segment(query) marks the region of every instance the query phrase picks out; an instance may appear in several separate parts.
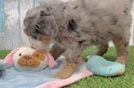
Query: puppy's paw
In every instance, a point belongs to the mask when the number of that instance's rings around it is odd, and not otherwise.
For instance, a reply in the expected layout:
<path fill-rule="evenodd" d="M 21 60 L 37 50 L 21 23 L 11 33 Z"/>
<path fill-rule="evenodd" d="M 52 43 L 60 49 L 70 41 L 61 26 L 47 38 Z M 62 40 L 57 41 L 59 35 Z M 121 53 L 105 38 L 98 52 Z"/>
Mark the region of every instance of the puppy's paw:
<path fill-rule="evenodd" d="M 67 73 L 63 71 L 61 71 L 57 73 L 55 77 L 61 79 L 65 79 L 70 77 L 73 73 L 74 72 L 69 72 Z"/>
<path fill-rule="evenodd" d="M 71 63 L 67 63 L 62 70 L 57 73 L 55 77 L 61 79 L 65 79 L 71 76 L 76 70 L 78 66 L 78 64 Z"/>
<path fill-rule="evenodd" d="M 122 56 L 118 57 L 119 58 L 115 61 L 118 62 L 119 62 L 119 63 L 127 65 L 128 59 L 126 56 Z"/>

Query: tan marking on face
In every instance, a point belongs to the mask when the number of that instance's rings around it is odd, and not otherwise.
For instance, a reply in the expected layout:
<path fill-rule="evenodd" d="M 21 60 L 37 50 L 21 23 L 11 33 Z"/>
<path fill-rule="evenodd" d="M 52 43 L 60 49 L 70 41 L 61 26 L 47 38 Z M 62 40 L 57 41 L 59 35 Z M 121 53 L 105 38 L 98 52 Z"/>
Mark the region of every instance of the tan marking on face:
<path fill-rule="evenodd" d="M 47 44 L 42 42 L 43 41 L 35 40 L 29 37 L 30 46 L 34 48 L 36 50 L 47 50 L 48 46 Z"/>
<path fill-rule="evenodd" d="M 40 39 L 42 40 L 37 40 L 33 39 L 30 37 L 29 36 L 29 40 L 31 47 L 32 47 L 36 50 L 43 50 L 48 51 L 49 46 L 51 42 L 49 37 L 48 36 L 44 36 Z"/>
<path fill-rule="evenodd" d="M 49 45 L 50 43 L 50 37 L 48 36 L 43 36 L 42 39 L 42 43 L 45 44 Z"/>

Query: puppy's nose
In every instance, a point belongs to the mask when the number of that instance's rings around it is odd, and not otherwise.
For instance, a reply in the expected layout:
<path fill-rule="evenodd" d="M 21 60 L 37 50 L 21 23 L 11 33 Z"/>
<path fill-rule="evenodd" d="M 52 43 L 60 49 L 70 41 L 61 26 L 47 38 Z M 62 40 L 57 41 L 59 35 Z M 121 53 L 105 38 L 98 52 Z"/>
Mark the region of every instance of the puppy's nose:
<path fill-rule="evenodd" d="M 32 46 L 31 47 L 32 49 L 36 49 Z"/>
<path fill-rule="evenodd" d="M 22 58 L 26 58 L 24 59 L 28 60 L 32 58 L 29 56 L 25 56 Z"/>

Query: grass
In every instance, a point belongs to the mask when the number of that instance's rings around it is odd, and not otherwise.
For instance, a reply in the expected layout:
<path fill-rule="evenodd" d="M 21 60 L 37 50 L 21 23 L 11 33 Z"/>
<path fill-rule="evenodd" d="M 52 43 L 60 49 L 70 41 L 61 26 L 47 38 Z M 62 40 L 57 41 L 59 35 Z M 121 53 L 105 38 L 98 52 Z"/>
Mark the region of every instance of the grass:
<path fill-rule="evenodd" d="M 9 52 L 8 50 L 2 50 L 4 51 L 0 51 L 0 59 L 5 57 Z"/>
<path fill-rule="evenodd" d="M 68 88 L 134 88 L 134 47 L 130 47 L 129 50 L 129 59 L 128 66 L 127 66 L 125 74 L 121 76 L 113 77 L 107 77 L 95 76 L 89 77 L 77 82 L 72 85 L 67 87 Z M 114 61 L 116 58 L 116 53 L 114 48 L 110 48 L 108 52 L 106 53 L 104 57 L 108 59 L 109 60 Z M 86 57 L 86 56 L 90 54 L 95 54 L 93 53 L 97 50 L 95 49 L 87 49 L 82 53 L 82 57 L 86 60 L 87 60 Z M 4 56 L 9 52 L 7 51 L 0 51 L 0 58 L 6 57 Z"/>
<path fill-rule="evenodd" d="M 95 76 L 89 77 L 78 82 L 68 87 L 69 88 L 134 88 L 134 47 L 130 47 L 129 50 L 129 59 L 128 66 L 127 66 L 125 74 L 121 76 L 113 77 L 105 77 Z M 114 61 L 116 58 L 116 52 L 114 48 L 110 48 L 108 52 L 106 53 L 104 57 L 108 59 L 109 60 Z M 94 54 L 96 50 L 94 49 L 87 49 L 83 52 L 82 57 L 86 60 L 87 60 L 86 57 L 86 56 L 90 54 Z"/>

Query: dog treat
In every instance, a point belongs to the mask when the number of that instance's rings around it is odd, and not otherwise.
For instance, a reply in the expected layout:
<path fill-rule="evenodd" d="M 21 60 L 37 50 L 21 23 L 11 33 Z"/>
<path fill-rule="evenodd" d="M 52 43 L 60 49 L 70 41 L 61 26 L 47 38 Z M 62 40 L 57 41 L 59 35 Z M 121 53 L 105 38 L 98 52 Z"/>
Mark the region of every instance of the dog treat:
<path fill-rule="evenodd" d="M 117 62 L 113 62 L 105 60 L 103 57 L 99 56 L 95 56 L 97 55 L 89 57 L 88 56 L 89 59 L 86 65 L 88 70 L 89 70 L 95 74 L 101 76 L 115 76 L 123 74 L 125 71 L 125 65 L 121 64 Z"/>

